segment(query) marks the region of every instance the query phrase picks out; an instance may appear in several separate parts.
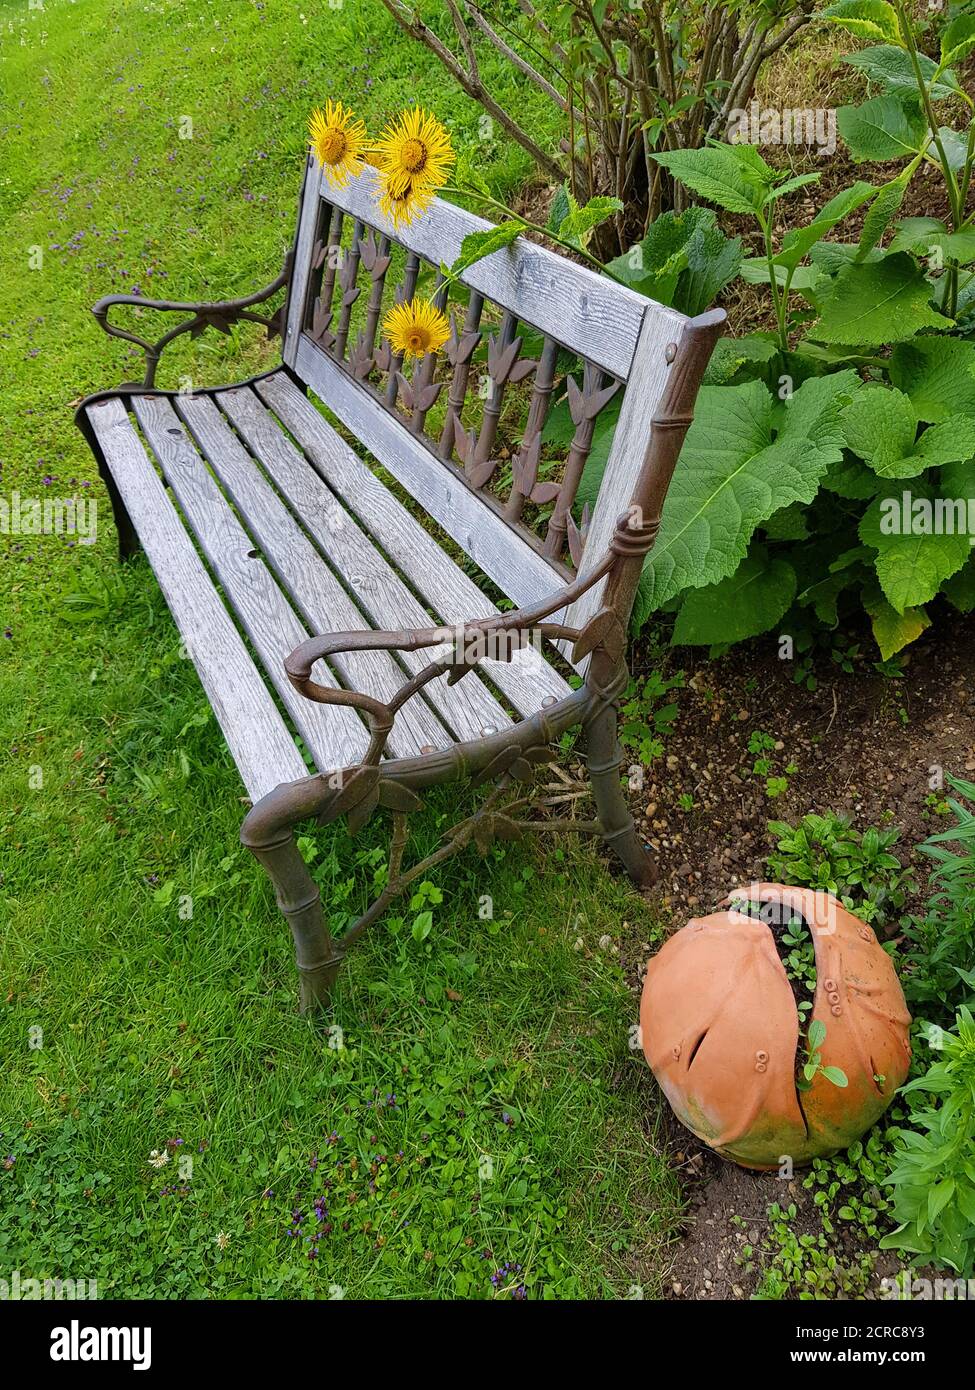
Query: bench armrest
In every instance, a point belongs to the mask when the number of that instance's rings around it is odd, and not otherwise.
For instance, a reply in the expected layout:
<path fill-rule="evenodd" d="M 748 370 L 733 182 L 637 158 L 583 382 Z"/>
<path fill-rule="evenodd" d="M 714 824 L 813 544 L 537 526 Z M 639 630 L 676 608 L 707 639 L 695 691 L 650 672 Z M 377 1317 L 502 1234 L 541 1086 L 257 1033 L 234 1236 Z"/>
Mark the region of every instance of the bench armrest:
<path fill-rule="evenodd" d="M 263 324 L 269 338 L 281 333 L 285 309 L 283 304 L 271 317 L 253 312 L 253 306 L 261 304 L 290 283 L 293 253 L 289 251 L 281 272 L 271 283 L 253 294 L 236 299 L 195 303 L 151 299 L 131 294 L 115 294 L 102 297 L 91 309 L 99 324 L 108 335 L 133 343 L 142 348 L 145 355 L 146 368 L 142 386 L 147 389 L 154 388 L 156 368 L 163 349 L 177 337 L 185 333 L 197 338 L 209 326 L 227 335 L 235 322 L 245 320 Z M 188 315 L 181 322 L 153 343 L 110 322 L 109 315 L 112 308 L 121 305 Z"/>
<path fill-rule="evenodd" d="M 398 710 L 427 683 L 447 671 L 449 684 L 460 680 L 484 658 L 509 662 L 523 645 L 523 635 L 530 631 L 548 639 L 574 642 L 573 659 L 579 661 L 608 637 L 616 616 L 611 609 L 600 609 L 583 629 L 545 620 L 566 608 L 608 573 L 618 556 L 612 548 L 591 571 L 535 605 L 452 626 L 382 631 L 339 632 L 308 638 L 289 655 L 284 664 L 290 682 L 303 696 L 319 703 L 345 705 L 362 711 L 369 723 L 371 739 L 362 765 L 378 765 Z M 344 652 L 370 650 L 415 651 L 448 645 L 451 651 L 431 662 L 406 682 L 387 704 L 361 692 L 326 686 L 310 679 L 314 662 Z M 619 630 L 613 651 L 621 657 L 622 631 L 617 619 L 614 626 Z"/>

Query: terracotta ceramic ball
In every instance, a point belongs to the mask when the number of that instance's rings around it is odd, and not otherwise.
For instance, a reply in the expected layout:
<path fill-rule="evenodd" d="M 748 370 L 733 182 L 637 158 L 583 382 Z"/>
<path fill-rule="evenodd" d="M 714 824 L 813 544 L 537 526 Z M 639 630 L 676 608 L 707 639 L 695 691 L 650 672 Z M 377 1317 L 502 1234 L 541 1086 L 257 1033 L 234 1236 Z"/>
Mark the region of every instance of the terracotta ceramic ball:
<path fill-rule="evenodd" d="M 798 1166 L 849 1146 L 883 1114 L 908 1073 L 910 1015 L 893 965 L 871 928 L 826 894 L 774 884 L 754 884 L 731 893 L 724 903 L 779 904 L 803 918 L 814 942 L 817 974 L 813 1007 L 801 1029 L 795 999 L 767 922 L 732 907 L 690 922 L 667 941 L 648 966 L 641 1004 L 642 1049 L 680 1122 L 721 1155 L 751 1169 L 779 1167 L 786 1155 Z M 826 1025 L 820 1064 L 841 1069 L 849 1083 L 840 1087 L 819 1072 L 807 1091 L 796 1086 L 796 1053 L 802 1031 L 801 1060 L 805 1060 L 807 1025 L 812 1018 Z"/>

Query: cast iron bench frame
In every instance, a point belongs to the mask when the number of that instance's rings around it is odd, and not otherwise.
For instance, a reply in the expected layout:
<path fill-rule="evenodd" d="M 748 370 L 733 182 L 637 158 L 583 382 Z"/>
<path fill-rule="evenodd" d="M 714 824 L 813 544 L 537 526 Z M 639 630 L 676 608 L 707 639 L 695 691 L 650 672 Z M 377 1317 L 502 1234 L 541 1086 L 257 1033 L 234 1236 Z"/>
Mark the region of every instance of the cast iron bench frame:
<path fill-rule="evenodd" d="M 303 1011 L 325 1002 L 348 949 L 414 879 L 473 841 L 480 851 L 532 829 L 600 835 L 640 887 L 654 881 L 654 864 L 634 825 L 621 785 L 616 703 L 627 682 L 627 626 L 643 562 L 652 546 L 700 383 L 726 315 L 720 309 L 689 319 L 524 239 L 478 262 L 459 277 L 465 301 L 443 353 L 421 359 L 409 380 L 387 343 L 377 342 L 386 278 L 398 247 L 403 267 L 397 298 L 412 297 L 424 268 L 452 263 L 466 234 L 491 225 L 442 199 L 405 230 L 387 225 L 371 197 L 370 170 L 336 190 L 308 159 L 295 241 L 279 277 L 258 293 L 225 302 L 182 303 L 111 294 L 93 308 L 101 327 L 145 351 L 145 379 L 88 397 L 75 414 L 110 494 L 122 558 L 145 548 L 253 802 L 240 839 L 266 869 L 295 942 Z M 393 816 L 386 884 L 364 914 L 337 940 L 328 929 L 318 889 L 295 843 L 295 826 L 312 818 L 325 825 L 344 815 L 353 834 L 381 807 Z M 155 387 L 156 363 L 169 341 L 254 321 L 283 337 L 282 365 L 239 386 L 180 393 Z M 531 799 L 518 791 L 555 752 L 561 734 L 579 725 L 597 814 L 592 820 L 517 817 Z M 456 778 L 494 787 L 428 857 L 404 869 L 409 817 L 423 807 L 418 792 Z M 623 385 L 619 419 L 592 516 L 577 522 L 572 510 L 599 413 Z M 505 501 L 499 495 L 496 435 L 507 386 L 532 376 L 531 398 Z M 565 390 L 574 429 L 561 480 L 539 481 L 542 429 L 556 389 Z M 310 391 L 450 539 L 438 543 L 328 423 Z M 182 321 L 155 343 L 116 326 L 108 316 L 116 304 L 182 314 Z M 473 352 L 487 339 L 487 393 L 478 431 L 464 425 Z M 447 553 L 452 541 L 517 607 L 502 613 Z M 535 640 L 583 678 L 574 689 L 549 660 L 519 661 Z M 446 387 L 446 413 L 438 439 L 425 433 L 427 412 Z M 583 377 L 557 383 L 560 353 L 583 358 Z M 525 524 L 526 508 L 552 506 L 544 538 Z M 312 752 L 318 771 L 309 776 L 288 719 Z M 448 309 L 451 289 L 437 272 L 434 301 Z M 282 290 L 285 301 L 272 313 L 257 311 Z M 492 337 L 483 330 L 494 304 L 500 319 Z M 350 630 L 307 635 L 346 620 Z M 277 694 L 271 696 L 248 642 Z M 311 678 L 317 662 L 328 683 Z"/>

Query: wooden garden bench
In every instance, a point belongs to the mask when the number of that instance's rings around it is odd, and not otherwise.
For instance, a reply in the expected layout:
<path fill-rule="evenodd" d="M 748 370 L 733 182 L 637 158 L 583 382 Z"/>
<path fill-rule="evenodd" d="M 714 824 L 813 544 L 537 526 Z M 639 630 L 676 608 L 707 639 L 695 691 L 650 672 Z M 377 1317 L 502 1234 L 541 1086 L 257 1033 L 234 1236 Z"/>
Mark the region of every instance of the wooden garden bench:
<path fill-rule="evenodd" d="M 111 496 L 123 556 L 143 547 L 189 651 L 253 804 L 240 838 L 266 868 L 294 937 L 305 1010 L 326 998 L 345 951 L 413 879 L 473 840 L 480 849 L 529 829 L 571 829 L 601 835 L 641 886 L 654 872 L 621 790 L 615 704 L 626 682 L 626 630 L 633 598 L 723 312 L 689 319 L 522 238 L 445 284 L 438 267 L 456 260 L 464 235 L 490 225 L 442 199 L 406 230 L 394 231 L 373 203 L 369 170 L 336 191 L 308 160 L 295 243 L 277 280 L 249 298 L 187 305 L 112 294 L 92 311 L 108 333 L 138 344 L 146 354 L 146 378 L 87 398 L 76 414 Z M 297 823 L 345 816 L 355 832 L 380 807 L 393 816 L 388 879 L 368 911 L 339 940 L 330 936 L 317 889 L 294 841 Z M 155 387 L 156 361 L 169 340 L 252 320 L 283 336 L 282 361 L 273 370 L 237 386 L 180 393 Z M 592 820 L 525 820 L 525 786 L 573 726 L 580 726 L 598 815 Z M 378 332 L 385 307 L 425 286 L 455 326 L 443 352 L 420 359 L 410 377 Z M 422 789 L 455 778 L 494 785 L 430 857 L 404 868 L 408 816 L 420 809 Z M 600 410 L 624 392 L 611 449 L 590 520 L 572 514 Z M 181 321 L 156 343 L 119 328 L 108 317 L 116 304 L 178 312 Z M 554 462 L 540 432 L 561 399 L 570 440 Z M 502 447 L 506 421 L 520 402 L 511 449 Z M 257 312 L 282 290 L 286 300 L 275 313 Z"/>

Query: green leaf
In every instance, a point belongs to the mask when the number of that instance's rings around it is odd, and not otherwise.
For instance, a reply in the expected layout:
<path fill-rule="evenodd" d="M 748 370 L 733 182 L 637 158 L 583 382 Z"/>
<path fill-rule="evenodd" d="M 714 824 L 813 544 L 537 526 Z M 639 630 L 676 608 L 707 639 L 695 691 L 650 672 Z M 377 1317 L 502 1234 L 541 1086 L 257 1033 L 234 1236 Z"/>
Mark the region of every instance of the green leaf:
<path fill-rule="evenodd" d="M 704 385 L 719 385 L 731 380 L 739 370 L 748 364 L 761 365 L 766 364 L 776 355 L 778 348 L 773 340 L 757 334 L 750 334 L 739 338 L 723 337 L 718 340 L 705 373 Z"/>
<path fill-rule="evenodd" d="M 872 98 L 858 107 L 844 106 L 837 111 L 837 127 L 856 162 L 871 161 L 884 162 L 917 154 L 923 147 L 926 137 L 926 124 L 918 103 L 892 94 Z"/>
<path fill-rule="evenodd" d="M 894 1231 L 882 1237 L 879 1243 L 879 1249 L 897 1249 L 919 1254 L 930 1254 L 932 1243 L 929 1236 L 920 1234 L 914 1222 L 905 1223 Z"/>
<path fill-rule="evenodd" d="M 849 266 L 838 275 L 820 304 L 821 317 L 812 335 L 827 343 L 855 344 L 865 346 L 880 346 L 910 338 L 924 327 L 945 327 L 949 321 L 929 306 L 931 289 L 921 270 L 907 253 L 895 253 L 875 262 Z"/>
<path fill-rule="evenodd" d="M 812 183 L 819 182 L 821 175 L 815 171 L 790 178 L 772 188 L 765 198 L 765 205 L 767 206 L 789 195 L 798 189 Z"/>
<path fill-rule="evenodd" d="M 852 264 L 863 262 L 869 264 L 877 264 L 885 258 L 885 253 L 875 248 L 864 257 L 860 256 L 858 244 L 824 241 L 814 246 L 810 252 L 810 261 L 830 277 L 836 277 Z"/>
<path fill-rule="evenodd" d="M 556 190 L 551 203 L 546 224 L 546 230 L 557 234 L 570 211 L 570 197 L 568 187 L 564 182 Z"/>
<path fill-rule="evenodd" d="M 680 276 L 672 307 L 689 316 L 695 316 L 710 308 L 726 285 L 730 283 L 738 273 L 742 258 L 742 242 L 740 237 L 727 238 L 711 213 L 710 221 L 701 217 L 708 209 L 691 208 L 682 215 L 685 220 L 695 213 L 693 230 L 687 245 L 687 270 Z"/>
<path fill-rule="evenodd" d="M 749 178 L 753 178 L 762 186 L 767 189 L 786 178 L 787 174 L 768 165 L 760 153 L 757 145 L 735 141 L 720 145 L 720 148 L 726 148 L 740 168 Z M 718 142 L 712 142 L 714 147 L 718 147 Z"/>
<path fill-rule="evenodd" d="M 425 910 L 417 915 L 412 925 L 412 935 L 414 940 L 419 943 L 425 940 L 429 935 L 432 929 L 433 921 L 433 915 L 431 910 Z"/>
<path fill-rule="evenodd" d="M 957 262 L 961 265 L 967 265 L 975 261 L 975 231 L 968 230 L 950 234 L 944 239 L 943 248 L 946 257 Z"/>
<path fill-rule="evenodd" d="M 691 316 L 698 314 L 710 306 L 723 288 L 737 274 L 741 259 L 741 239 L 728 239 L 721 230 L 713 210 L 695 206 L 680 214 L 664 213 L 652 223 L 643 241 L 610 262 L 607 268 L 635 290 Z"/>
<path fill-rule="evenodd" d="M 871 620 L 872 630 L 883 660 L 887 660 L 915 640 L 931 625 L 924 608 L 908 608 L 901 615 L 879 594 L 873 597 L 864 596 L 864 606 Z"/>
<path fill-rule="evenodd" d="M 570 198 L 570 210 L 558 229 L 558 235 L 564 240 L 581 249 L 588 245 L 595 228 L 623 209 L 623 203 L 616 197 L 598 196 L 591 199 L 583 206 L 575 206 Z"/>
<path fill-rule="evenodd" d="M 931 246 L 948 236 L 948 229 L 942 220 L 931 217 L 914 217 L 902 219 L 899 223 L 890 244 L 890 251 L 911 251 L 925 255 L 929 254 Z"/>
<path fill-rule="evenodd" d="M 761 208 L 772 179 L 764 183 L 755 169 L 748 167 L 733 151 L 751 147 L 732 147 L 725 145 L 713 145 L 691 150 L 682 150 L 653 154 L 653 158 L 693 192 L 731 212 L 754 213 Z"/>
<path fill-rule="evenodd" d="M 949 232 L 943 222 L 936 218 L 920 217 L 903 219 L 900 223 L 890 245 L 890 251 L 909 250 L 916 255 L 930 257 L 940 254 L 942 264 L 949 259 L 964 265 L 975 260 L 975 231 Z"/>
<path fill-rule="evenodd" d="M 879 39 L 897 44 L 901 42 L 900 30 L 896 10 L 885 0 L 837 0 L 837 2 L 822 12 L 822 17 L 862 38 Z"/>
<path fill-rule="evenodd" d="M 967 132 L 961 132 L 947 126 L 941 126 L 938 131 L 940 142 L 945 151 L 946 160 L 950 170 L 957 173 L 963 169 L 967 162 Z"/>
<path fill-rule="evenodd" d="M 917 430 L 917 416 L 910 399 L 899 390 L 876 386 L 860 391 L 854 401 L 843 413 L 843 424 L 847 446 L 867 462 L 879 476 L 897 478 L 913 476 L 922 471 L 924 466 L 920 461 L 914 466 L 904 464 L 913 451 Z"/>
<path fill-rule="evenodd" d="M 164 907 L 170 904 L 174 896 L 176 888 L 176 883 L 172 880 L 167 880 L 163 885 L 153 891 L 153 899 L 156 904 Z"/>
<path fill-rule="evenodd" d="M 862 260 L 870 250 L 878 244 L 894 216 L 901 206 L 908 186 L 917 167 L 917 161 L 912 161 L 897 178 L 880 187 L 876 197 L 866 215 L 858 247 L 857 260 Z"/>
<path fill-rule="evenodd" d="M 791 606 L 796 590 L 796 576 L 793 567 L 782 559 L 770 560 L 763 547 L 755 547 L 733 574 L 718 583 L 689 591 L 684 599 L 676 620 L 672 640 L 674 645 L 708 645 L 740 641 L 767 631 L 776 625 Z"/>
<path fill-rule="evenodd" d="M 893 384 L 910 396 L 920 420 L 935 423 L 945 420 L 953 414 L 975 415 L 975 343 L 945 336 L 923 336 L 909 343 L 901 343 L 894 347 L 890 362 L 890 378 Z"/>
<path fill-rule="evenodd" d="M 848 456 L 837 463 L 831 465 L 822 481 L 823 488 L 835 493 L 839 496 L 851 500 L 868 500 L 877 494 L 884 484 L 875 472 L 858 459 Z"/>
<path fill-rule="evenodd" d="M 830 463 L 841 456 L 844 432 L 841 419 L 843 412 L 863 386 L 855 371 L 847 369 L 819 377 L 809 377 L 789 399 L 776 401 L 774 405 L 775 422 L 778 429 L 778 440 L 803 439 L 820 446 L 828 452 Z"/>
<path fill-rule="evenodd" d="M 932 467 L 968 461 L 975 456 L 975 417 L 956 415 L 924 431 L 916 443 L 917 415 L 911 400 L 897 388 L 867 387 L 843 416 L 847 445 L 868 463 L 880 477 L 900 479 L 914 477 Z"/>
<path fill-rule="evenodd" d="M 922 461 L 924 468 L 970 462 L 975 456 L 975 417 L 957 415 L 924 431 L 915 447 L 914 456 Z"/>
<path fill-rule="evenodd" d="M 811 339 L 803 339 L 796 345 L 795 354 L 800 360 L 807 359 L 815 363 L 827 364 L 831 367 L 872 365 L 873 354 L 866 350 L 858 350 L 851 346 L 845 347 L 841 346 L 831 347 L 813 342 Z"/>
<path fill-rule="evenodd" d="M 942 585 L 942 593 L 954 607 L 963 613 L 969 613 L 975 610 L 975 553 L 965 566 Z"/>
<path fill-rule="evenodd" d="M 467 234 L 462 241 L 459 255 L 449 267 L 441 266 L 445 275 L 454 278 L 483 258 L 511 244 L 522 231 L 522 223 L 509 221 L 487 229 Z"/>
<path fill-rule="evenodd" d="M 770 283 L 774 272 L 777 285 L 784 288 L 788 277 L 791 290 L 798 291 L 814 290 L 822 279 L 822 274 L 817 266 L 799 266 L 790 273 L 785 267 L 773 260 L 771 270 L 768 261 L 765 257 L 754 257 L 742 261 L 740 268 L 740 276 L 746 283 L 757 284 Z"/>
<path fill-rule="evenodd" d="M 975 1226 L 975 1189 L 963 1178 L 959 1178 L 959 1184 L 955 1196 L 956 1205 L 968 1222 Z"/>
<path fill-rule="evenodd" d="M 763 523 L 762 530 L 767 538 L 774 541 L 798 541 L 808 539 L 810 532 L 807 524 L 805 508 L 800 504 L 796 503 L 775 513 Z"/>
<path fill-rule="evenodd" d="M 607 269 L 633 289 L 661 303 L 671 305 L 680 274 L 687 268 L 687 245 L 693 230 L 692 218 L 686 219 L 668 211 L 654 221 L 642 241 L 608 263 Z M 702 208 L 687 211 L 697 212 L 714 218 L 714 213 Z"/>
<path fill-rule="evenodd" d="M 917 96 L 917 82 L 910 54 L 903 49 L 889 45 L 881 45 L 845 55 L 842 61 L 864 73 L 868 80 L 879 83 L 888 93 Z M 956 95 L 960 89 L 956 75 L 949 71 L 944 72 L 937 82 L 931 83 L 938 65 L 923 53 L 917 53 L 919 65 L 932 100 L 939 100 Z"/>
<path fill-rule="evenodd" d="M 860 521 L 859 534 L 862 541 L 877 551 L 876 572 L 885 596 L 899 615 L 926 603 L 937 594 L 943 582 L 960 569 L 970 557 L 971 549 L 967 533 L 934 534 L 933 494 L 930 488 L 916 486 L 910 494 L 912 512 L 907 519 L 911 529 L 904 532 L 900 497 L 876 498 Z M 925 503 L 931 504 L 930 510 L 923 508 Z"/>
<path fill-rule="evenodd" d="M 872 185 L 863 181 L 857 181 L 848 188 L 838 193 L 825 204 L 813 221 L 801 228 L 791 230 L 785 234 L 780 252 L 774 259 L 776 264 L 791 267 L 796 266 L 816 243 L 824 237 L 841 221 L 874 195 L 876 191 Z"/>
<path fill-rule="evenodd" d="M 848 1079 L 846 1073 L 840 1068 L 832 1065 L 828 1065 L 821 1068 L 822 1075 L 833 1084 L 840 1088 L 844 1088 L 848 1086 Z"/>
<path fill-rule="evenodd" d="M 814 1018 L 809 1024 L 807 1046 L 809 1051 L 812 1052 L 820 1049 L 825 1041 L 827 1034 L 826 1026 L 821 1020 Z"/>
<path fill-rule="evenodd" d="M 839 414 L 860 384 L 855 372 L 846 371 L 805 381 L 788 402 L 777 402 L 761 382 L 703 388 L 664 507 L 660 532 L 641 579 L 635 610 L 635 625 L 685 589 L 717 583 L 735 572 L 747 551 L 757 525 L 792 502 L 810 503 L 827 468 L 843 454 Z"/>
<path fill-rule="evenodd" d="M 928 1189 L 928 1220 L 933 1223 L 953 1196 L 955 1191 L 955 1179 L 947 1178 Z"/>
<path fill-rule="evenodd" d="M 941 62 L 946 65 L 960 62 L 975 49 L 975 14 L 957 16 L 942 33 L 941 44 Z"/>

